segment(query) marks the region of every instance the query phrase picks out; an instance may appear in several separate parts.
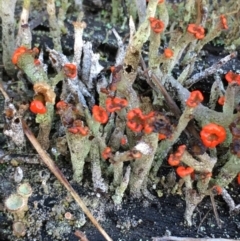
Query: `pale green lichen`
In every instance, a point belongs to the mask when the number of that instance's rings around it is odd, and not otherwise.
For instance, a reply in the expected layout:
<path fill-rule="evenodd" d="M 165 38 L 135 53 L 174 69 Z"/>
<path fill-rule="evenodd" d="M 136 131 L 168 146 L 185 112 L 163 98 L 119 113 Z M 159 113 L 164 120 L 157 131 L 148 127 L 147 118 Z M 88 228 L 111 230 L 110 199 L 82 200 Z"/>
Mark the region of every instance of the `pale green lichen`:
<path fill-rule="evenodd" d="M 50 32 L 54 46 L 53 50 L 47 48 L 52 66 L 56 72 L 55 76 L 50 78 L 43 65 L 34 65 L 35 53 L 30 49 L 20 56 L 17 63 L 18 68 L 26 74 L 27 78 L 34 86 L 33 88 L 36 94 L 40 93 L 50 98 L 46 103 L 47 113 L 36 117 L 36 122 L 40 124 L 38 138 L 43 147 L 47 149 L 54 116 L 55 95 L 54 90 L 57 84 L 62 80 L 62 92 L 59 98 L 67 103 L 69 109 L 63 110 L 67 112 L 65 116 L 61 112 L 62 127 L 65 132 L 73 169 L 73 180 L 82 183 L 86 160 L 91 160 L 92 184 L 95 191 L 107 192 L 109 185 L 113 200 L 116 205 L 120 205 L 125 191 L 129 188 L 131 196 L 138 197 L 146 194 L 147 182 L 151 171 L 151 177 L 156 183 L 160 180 L 157 176 L 159 168 L 173 146 L 187 129 L 188 124 L 193 118 L 197 126 L 196 130 L 211 122 L 222 125 L 226 130 L 239 114 L 233 114 L 237 101 L 235 85 L 230 83 L 226 89 L 219 82 L 214 84 L 218 90 L 211 89 L 212 102 L 216 101 L 220 88 L 226 99 L 222 112 L 215 111 L 211 102 L 211 108 L 200 104 L 194 109 L 186 107 L 186 101 L 190 94 L 186 86 L 190 86 L 200 80 L 213 74 L 225 63 L 236 57 L 236 53 L 232 53 L 215 66 L 210 67 L 198 75 L 192 75 L 197 60 L 204 45 L 225 35 L 230 36 L 234 43 L 238 43 L 239 27 L 233 26 L 236 22 L 236 13 L 233 8 L 239 9 L 239 4 L 235 1 L 220 1 L 219 6 L 208 1 L 187 1 L 174 5 L 166 1 L 160 3 L 156 0 L 149 0 L 144 15 L 141 6 L 130 1 L 126 1 L 127 7 L 133 18 L 137 22 L 136 14 L 139 13 L 139 26 L 136 31 L 131 17 L 130 20 L 130 38 L 126 49 L 119 35 L 114 31 L 120 51 L 116 58 L 116 74 L 113 70 L 110 78 L 97 79 L 103 68 L 99 63 L 99 55 L 94 53 L 90 42 L 83 42 L 83 35 L 86 24 L 82 22 L 83 14 L 79 14 L 74 26 L 75 30 L 74 63 L 77 69 L 77 75 L 73 78 L 68 77 L 64 68 L 65 63 L 71 63 L 63 53 L 60 39 L 61 31 L 65 34 L 64 20 L 69 4 L 67 0 L 59 2 L 62 9 L 57 17 L 54 0 L 47 0 L 47 7 Z M 217 158 L 217 149 L 209 154 L 194 155 L 185 150 L 181 161 L 186 165 L 194 168 L 198 175 L 205 177 L 196 180 L 195 186 L 189 175 L 183 178 L 179 187 L 185 182 L 185 197 L 187 206 L 185 216 L 187 223 L 191 225 L 191 219 L 194 209 L 204 196 L 208 195 L 213 184 L 225 187 L 232 181 L 240 170 L 239 158 L 231 153 L 216 178 L 210 176 L 214 169 Z M 147 134 L 142 131 L 135 132 L 126 127 L 127 113 L 134 108 L 139 108 L 146 114 L 152 111 L 162 109 L 165 115 L 167 107 L 172 111 L 169 98 L 164 95 L 163 88 L 174 101 L 179 101 L 180 107 L 175 115 L 176 121 L 175 127 L 170 138 L 159 142 L 157 131 Z M 102 124 L 93 119 L 92 108 L 96 103 L 106 109 L 106 97 L 122 97 L 128 101 L 128 106 L 113 113 L 108 113 L 108 122 Z M 10 56 L 15 49 L 10 38 L 14 37 L 12 32 L 7 33 L 10 28 L 14 29 L 13 12 L 9 12 L 9 16 L 5 16 L 2 10 L 3 35 L 6 35 L 2 46 L 7 48 L 3 53 L 4 64 L 7 71 L 11 75 L 13 67 L 10 63 Z M 119 1 L 112 0 L 112 23 L 117 23 L 122 17 L 123 10 Z M 200 40 L 186 30 L 190 23 L 194 23 L 205 28 L 204 38 Z M 69 132 L 68 128 L 72 126 L 75 120 L 79 120 L 88 130 L 87 135 L 83 136 L 79 133 L 75 134 Z M 149 18 L 157 18 L 165 23 L 162 33 L 155 33 L 151 26 Z M 145 89 L 141 92 L 136 88 L 144 76 L 151 88 L 145 97 Z M 225 31 L 220 20 L 220 14 L 226 14 L 229 21 L 229 30 Z M 101 153 L 108 145 L 111 149 L 109 156 L 110 163 L 102 159 Z M 172 58 L 166 58 L 162 52 L 166 46 L 174 52 Z M 232 134 L 227 130 L 227 138 L 223 144 L 225 148 L 230 148 Z M 149 71 L 145 65 L 142 53 L 147 54 Z M 121 139 L 125 135 L 129 141 L 126 145 L 121 145 Z M 172 74 L 176 66 L 180 70 L 176 79 Z M 25 46 L 30 47 L 26 37 L 21 41 Z M 137 151 L 139 156 L 135 159 L 132 151 Z M 44 90 L 44 94 L 39 91 L 39 87 Z M 112 91 L 111 87 L 116 87 L 116 92 Z M 168 106 L 163 106 L 163 98 Z M 26 35 L 30 41 L 30 32 Z M 9 46 L 5 45 L 9 39 Z M 126 160 L 131 163 L 125 165 Z M 141 68 L 138 66 L 141 59 Z M 228 6 L 229 12 L 225 13 Z M 30 9 L 28 4 L 25 8 Z"/>

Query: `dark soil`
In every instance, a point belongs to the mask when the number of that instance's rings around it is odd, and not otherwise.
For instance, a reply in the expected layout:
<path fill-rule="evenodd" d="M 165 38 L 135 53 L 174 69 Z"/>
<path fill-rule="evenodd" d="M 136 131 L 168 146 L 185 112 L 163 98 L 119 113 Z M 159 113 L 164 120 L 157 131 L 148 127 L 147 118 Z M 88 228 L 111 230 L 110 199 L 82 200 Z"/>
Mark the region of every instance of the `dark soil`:
<path fill-rule="evenodd" d="M 151 237 L 162 236 L 168 234 L 181 237 L 207 237 L 240 239 L 240 219 L 239 215 L 235 214 L 230 215 L 227 207 L 224 201 L 218 196 L 215 201 L 222 227 L 218 227 L 213 211 L 212 205 L 209 198 L 205 198 L 196 210 L 193 219 L 194 226 L 188 228 L 184 223 L 183 217 L 185 208 L 185 202 L 181 196 L 177 195 L 165 195 L 160 198 L 155 197 L 154 201 L 144 198 L 140 200 L 133 200 L 129 197 L 125 199 L 121 208 L 117 210 L 113 205 L 109 197 L 103 194 L 95 193 L 91 190 L 90 184 L 86 180 L 83 186 L 73 183 L 72 184 L 74 188 L 84 200 L 94 215 L 100 222 L 103 227 L 113 240 L 132 241 L 142 240 L 143 241 L 151 240 Z M 18 239 L 12 235 L 12 217 L 4 212 L 0 212 L 0 240 L 8 241 L 13 240 L 42 240 L 46 241 L 59 240 L 69 240 L 74 241 L 79 239 L 74 236 L 75 230 L 80 230 L 85 232 L 89 240 L 103 241 L 104 239 L 94 226 L 88 220 L 84 226 L 78 228 L 77 220 L 83 220 L 83 215 L 80 209 L 69 196 L 66 191 L 60 184 L 52 174 L 47 182 L 49 193 L 45 195 L 39 174 L 40 171 L 49 172 L 44 166 L 36 164 L 25 164 L 21 163 L 21 158 L 16 157 L 15 160 L 23 170 L 24 174 L 24 181 L 29 181 L 33 189 L 33 194 L 29 200 L 29 210 L 26 217 L 28 228 L 27 234 L 24 238 Z M 16 185 L 11 177 L 14 175 L 15 167 L 8 165 L 3 165 L 0 176 L 0 197 L 2 201 L 11 193 L 15 191 Z M 66 177 L 71 180 L 72 171 L 69 163 L 58 161 L 58 164 Z M 229 190 L 235 201 L 238 202 L 240 188 L 236 186 L 230 186 Z M 63 218 L 66 212 L 72 213 L 74 217 L 74 221 L 69 221 Z M 34 208 L 34 204 L 38 203 L 37 208 Z"/>
<path fill-rule="evenodd" d="M 47 182 L 48 189 L 48 193 L 44 192 L 42 181 L 39 176 L 39 171 L 49 172 L 47 168 L 40 164 L 32 164 L 24 163 L 24 154 L 16 155 L 4 164 L 0 164 L 0 241 L 20 240 L 25 241 L 42 240 L 46 241 L 61 240 L 68 240 L 75 241 L 79 240 L 74 234 L 75 230 L 79 230 L 84 231 L 90 241 L 101 241 L 105 240 L 95 227 L 87 219 L 85 224 L 83 213 L 52 174 Z M 152 200 L 144 198 L 140 200 L 133 200 L 130 196 L 125 197 L 122 207 L 118 208 L 114 207 L 110 197 L 106 194 L 94 193 L 91 188 L 91 173 L 86 171 L 84 180 L 82 186 L 72 182 L 73 187 L 83 199 L 92 212 L 112 239 L 116 241 L 144 241 L 151 240 L 152 237 L 168 235 L 183 237 L 195 237 L 224 238 L 240 239 L 240 218 L 239 214 L 229 214 L 228 207 L 221 197 L 216 197 L 215 201 L 222 226 L 218 227 L 213 211 L 212 205 L 209 197 L 205 198 L 196 210 L 194 214 L 192 227 L 187 227 L 184 223 L 184 218 L 185 202 L 182 195 L 168 195 L 167 190 L 163 190 L 164 194 L 161 198 L 157 197 L 156 193 L 150 185 L 149 189 L 156 199 Z M 12 216 L 5 212 L 2 205 L 5 198 L 10 194 L 15 192 L 17 184 L 13 182 L 13 177 L 16 165 L 22 167 L 24 174 L 24 181 L 29 181 L 33 189 L 33 194 L 29 199 L 29 210 L 26 217 L 26 223 L 28 227 L 27 233 L 24 238 L 17 238 L 12 235 Z M 114 57 L 117 51 L 116 42 L 112 34 L 106 39 L 108 28 L 100 19 L 100 10 L 95 7 L 95 12 L 92 7 L 87 8 L 84 20 L 89 24 L 84 35 L 85 41 L 90 39 L 94 47 L 94 51 L 102 53 L 103 60 L 102 64 L 107 67 L 114 62 Z M 70 23 L 76 16 L 70 16 L 66 22 L 69 32 L 62 40 L 64 54 L 71 56 L 73 53 L 73 29 Z M 51 47 L 51 41 L 48 36 L 49 31 L 47 23 L 43 23 L 33 29 L 35 43 L 39 41 L 38 34 L 41 30 L 41 46 L 47 43 Z M 223 50 L 222 46 L 219 50 L 211 46 L 205 47 L 209 54 L 204 60 L 209 66 L 221 57 L 218 53 Z M 61 170 L 70 182 L 72 175 L 71 164 L 60 157 L 57 163 Z M 239 203 L 240 197 L 240 188 L 235 183 L 229 187 L 229 192 L 236 203 Z M 208 93 L 212 78 L 208 79 L 191 88 L 197 88 L 200 86 Z M 0 134 L 0 156 L 7 154 L 6 145 L 6 141 Z M 65 212 L 69 212 L 73 214 L 73 220 L 68 221 L 64 217 Z M 119 33 L 124 37 L 127 31 L 116 27 Z M 28 153 L 31 152 L 31 148 L 29 148 Z"/>

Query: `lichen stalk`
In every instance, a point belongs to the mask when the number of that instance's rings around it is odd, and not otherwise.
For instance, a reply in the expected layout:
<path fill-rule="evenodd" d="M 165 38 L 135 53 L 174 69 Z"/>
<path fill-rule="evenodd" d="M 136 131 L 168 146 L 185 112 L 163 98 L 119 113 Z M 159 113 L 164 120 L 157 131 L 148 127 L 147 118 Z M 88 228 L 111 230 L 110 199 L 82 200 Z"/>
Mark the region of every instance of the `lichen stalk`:
<path fill-rule="evenodd" d="M 198 123 L 202 126 L 211 122 L 224 126 L 229 126 L 230 122 L 225 120 L 227 119 L 221 114 L 223 113 L 212 110 L 207 107 L 206 107 L 201 104 L 200 103 L 196 109 L 195 107 L 194 113 L 194 117 L 198 122 Z M 165 87 L 170 94 L 173 88 L 178 90 L 178 98 L 181 102 L 184 107 L 185 103 L 185 102 L 189 95 L 189 91 L 185 88 L 179 83 L 171 76 L 168 76 L 167 80 L 165 84 Z"/>
<path fill-rule="evenodd" d="M 46 103 L 47 111 L 47 113 L 45 114 L 37 114 L 36 118 L 36 122 L 39 123 L 39 131 L 38 136 L 37 138 L 40 144 L 42 145 L 43 149 L 47 150 L 48 149 L 50 144 L 49 135 L 51 131 L 52 125 L 54 108 L 53 104 L 49 103 Z"/>
<path fill-rule="evenodd" d="M 145 148 L 147 149 L 137 150 L 142 153 L 142 157 L 137 160 L 136 159 L 134 163 L 132 163 L 132 167 L 130 179 L 129 184 L 130 190 L 130 194 L 135 197 L 137 197 L 141 196 L 141 191 L 144 180 L 147 176 L 148 175 L 157 149 L 158 143 L 158 134 L 156 133 L 152 133 L 148 135 L 144 135 L 139 143 L 142 143 L 147 146 Z"/>
<path fill-rule="evenodd" d="M 146 1 L 144 0 L 137 0 L 135 1 L 136 5 L 138 14 L 139 23 L 141 24 L 144 20 L 146 16 Z"/>
<path fill-rule="evenodd" d="M 74 55 L 73 62 L 76 63 L 77 67 L 80 64 L 81 60 L 83 44 L 83 40 L 82 38 L 84 29 L 86 28 L 86 23 L 84 22 L 80 22 L 78 21 L 73 23 L 74 29 L 74 39 L 75 37 L 74 44 Z"/>
<path fill-rule="evenodd" d="M 227 122 L 231 122 L 233 119 L 233 114 L 235 106 L 235 98 L 236 88 L 236 84 L 229 84 L 226 90 L 225 95 L 225 101 L 223 107 L 223 113 L 225 117 L 227 120 Z"/>
<path fill-rule="evenodd" d="M 193 167 L 195 171 L 203 173 L 204 172 L 212 172 L 212 170 L 217 160 L 216 158 L 210 158 L 208 154 L 206 153 L 196 156 L 202 161 L 198 161 L 194 158 L 192 156 L 189 152 L 185 151 L 182 157 L 181 156 L 181 161 L 187 165 Z"/>
<path fill-rule="evenodd" d="M 58 25 L 62 34 L 67 34 L 67 28 L 65 26 L 64 22 L 65 20 L 67 15 L 67 11 L 69 7 L 72 4 L 68 1 L 70 0 L 61 0 L 61 8 L 59 8 L 58 19 L 57 17 Z"/>
<path fill-rule="evenodd" d="M 123 10 L 122 11 L 122 7 L 121 2 L 120 2 L 117 0 L 112 0 L 111 3 L 112 8 L 111 21 L 112 24 L 116 24 L 117 22 L 120 18 Z"/>
<path fill-rule="evenodd" d="M 185 192 L 186 210 L 185 208 L 184 219 L 185 219 L 188 226 L 192 226 L 192 216 L 195 209 L 200 202 L 201 202 L 205 195 L 198 194 L 196 190 L 192 189 L 186 189 Z"/>
<path fill-rule="evenodd" d="M 152 173 L 155 177 L 161 165 L 164 158 L 165 158 L 173 144 L 175 143 L 181 134 L 185 129 L 192 118 L 193 113 L 197 107 L 193 109 L 193 108 L 186 107 L 180 118 L 177 126 L 173 133 L 171 138 L 169 139 L 164 140 L 159 144 L 157 152 L 156 151 L 157 160 L 154 164 L 152 171 Z"/>
<path fill-rule="evenodd" d="M 54 45 L 54 49 L 60 52 L 62 52 L 61 41 L 60 39 L 61 33 L 58 23 L 58 21 L 56 15 L 55 0 L 47 0 L 47 10 L 49 18 L 50 31 L 52 38 L 52 40 Z"/>
<path fill-rule="evenodd" d="M 30 7 L 31 0 L 24 0 L 23 3 L 23 7 L 22 12 L 20 17 L 18 35 L 17 34 L 16 44 L 17 42 L 16 46 L 24 46 L 28 48 L 31 48 L 32 40 L 32 34 L 30 28 L 28 24 L 29 15 Z"/>
<path fill-rule="evenodd" d="M 2 31 L 2 44 L 3 58 L 3 62 L 5 69 L 7 72 L 9 76 L 13 76 L 15 69 L 14 65 L 12 64 L 11 57 L 15 48 L 15 32 L 14 34 L 15 24 L 14 12 L 15 10 L 16 0 L 12 0 L 6 1 L 2 0 L 1 3 L 1 9 Z"/>
<path fill-rule="evenodd" d="M 106 192 L 108 191 L 108 187 L 104 181 L 103 177 L 102 176 L 101 166 L 100 153 L 99 142 L 98 138 L 94 138 L 91 142 L 90 155 L 91 161 L 91 165 L 92 177 L 93 187 L 95 191 Z"/>
<path fill-rule="evenodd" d="M 73 134 L 67 131 L 66 134 L 67 141 L 70 152 L 71 157 L 71 161 L 73 170 L 73 178 L 76 182 L 80 183 L 82 180 L 83 176 L 83 172 L 85 161 L 85 159 L 89 152 L 91 147 L 91 143 L 89 140 L 89 136 L 83 136 L 79 134 Z"/>
<path fill-rule="evenodd" d="M 237 175 L 240 171 L 240 158 L 235 155 L 231 154 L 228 161 L 226 163 L 221 169 L 220 172 L 214 181 L 215 184 L 221 187 L 227 187 Z"/>
<path fill-rule="evenodd" d="M 123 170 L 123 162 L 120 162 L 112 164 L 113 170 L 113 180 L 112 184 L 115 188 L 116 187 L 122 182 Z"/>
<path fill-rule="evenodd" d="M 112 197 L 113 200 L 115 205 L 120 205 L 122 203 L 122 199 L 124 195 L 125 191 L 128 186 L 130 177 L 131 169 L 131 168 L 129 164 L 126 169 L 126 171 L 123 178 L 122 177 L 122 181 L 120 185 L 120 186 L 115 189 L 115 193 Z"/>
<path fill-rule="evenodd" d="M 40 82 L 44 81 L 49 84 L 49 80 L 47 75 L 42 66 L 36 66 L 34 63 L 34 58 L 31 53 L 25 53 L 19 57 L 18 63 L 18 67 L 23 70 L 25 74 L 29 77 L 30 81 L 34 84 L 38 82 Z"/>

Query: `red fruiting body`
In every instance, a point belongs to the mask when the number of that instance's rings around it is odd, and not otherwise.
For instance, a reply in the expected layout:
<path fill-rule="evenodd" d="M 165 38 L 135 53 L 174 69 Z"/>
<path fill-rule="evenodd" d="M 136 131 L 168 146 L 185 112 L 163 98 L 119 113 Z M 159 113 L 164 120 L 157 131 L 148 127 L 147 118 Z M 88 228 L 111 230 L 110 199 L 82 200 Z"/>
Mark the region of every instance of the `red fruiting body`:
<path fill-rule="evenodd" d="M 204 98 L 203 97 L 202 93 L 200 91 L 196 90 L 197 91 L 193 91 L 191 92 L 189 97 L 186 102 L 186 105 L 192 108 L 195 108 L 198 104 L 202 102 Z"/>
<path fill-rule="evenodd" d="M 34 59 L 34 63 L 36 66 L 41 64 L 39 63 L 41 63 L 39 59 Z"/>
<path fill-rule="evenodd" d="M 120 141 L 121 145 L 126 145 L 127 143 L 128 142 L 126 137 L 124 137 L 126 136 L 122 137 Z"/>
<path fill-rule="evenodd" d="M 164 29 L 164 22 L 163 22 L 160 20 L 156 18 L 152 17 L 149 18 L 151 29 L 156 33 L 161 33 Z"/>
<path fill-rule="evenodd" d="M 218 100 L 218 104 L 220 105 L 224 105 L 225 100 L 225 96 L 221 96 Z"/>
<path fill-rule="evenodd" d="M 174 53 L 170 48 L 166 48 L 164 51 L 164 55 L 166 58 L 170 58 L 173 57 Z"/>
<path fill-rule="evenodd" d="M 155 117 L 155 113 L 156 112 L 152 111 L 146 115 L 144 115 L 144 127 L 143 129 L 144 133 L 149 134 L 153 132 L 154 128 L 154 124 L 156 121 Z"/>
<path fill-rule="evenodd" d="M 68 128 L 68 131 L 73 134 L 77 134 L 78 132 L 78 131 L 77 127 L 72 127 Z"/>
<path fill-rule="evenodd" d="M 56 104 L 56 108 L 59 109 L 63 109 L 67 108 L 68 105 L 69 104 L 64 101 L 60 101 Z"/>
<path fill-rule="evenodd" d="M 101 123 L 104 124 L 108 121 L 108 115 L 105 109 L 102 107 L 95 105 L 94 107 L 93 105 L 92 114 L 93 112 L 93 117 L 96 121 Z"/>
<path fill-rule="evenodd" d="M 77 75 L 77 66 L 74 64 L 68 63 L 64 65 L 63 69 L 64 73 L 67 77 L 72 79 L 76 77 Z"/>
<path fill-rule="evenodd" d="M 33 100 L 30 105 L 30 109 L 32 113 L 33 112 L 35 114 L 45 114 L 47 111 L 46 107 L 44 105 L 41 101 L 37 100 Z"/>
<path fill-rule="evenodd" d="M 143 130 L 144 126 L 144 121 L 145 119 L 143 114 L 141 110 L 142 109 L 136 108 L 131 110 L 127 113 L 127 124 L 128 128 L 135 132 L 139 132 Z"/>
<path fill-rule="evenodd" d="M 84 126 L 80 127 L 75 127 L 78 129 L 78 133 L 82 135 L 83 136 L 89 135 L 88 134 L 89 130 L 87 126 Z"/>
<path fill-rule="evenodd" d="M 236 83 L 239 85 L 240 85 L 240 74 L 232 73 L 234 72 L 230 71 L 225 75 L 225 78 L 228 82 L 229 83 L 235 82 Z"/>
<path fill-rule="evenodd" d="M 168 162 L 170 166 L 178 166 L 180 162 L 182 156 L 186 148 L 186 145 L 180 145 L 175 153 L 170 155 L 168 159 Z"/>
<path fill-rule="evenodd" d="M 113 112 L 118 111 L 127 106 L 128 105 L 128 101 L 125 99 L 116 97 L 114 98 L 109 97 L 109 98 L 106 99 L 106 110 L 109 112 Z"/>
<path fill-rule="evenodd" d="M 214 123 L 210 123 L 210 124 L 204 126 L 201 131 L 200 134 L 201 139 L 203 143 L 205 146 L 210 148 L 214 148 L 219 144 L 223 142 L 226 138 L 226 130 L 221 126 Z"/>
<path fill-rule="evenodd" d="M 168 137 L 164 134 L 160 133 L 158 135 L 158 139 L 161 140 L 163 140 L 167 138 Z"/>
<path fill-rule="evenodd" d="M 186 167 L 181 166 L 177 167 L 176 171 L 178 175 L 182 178 L 193 173 L 194 171 L 195 170 L 191 167 Z"/>
<path fill-rule="evenodd" d="M 171 126 L 166 117 L 164 116 L 159 112 L 152 111 L 147 114 L 144 115 L 141 110 L 142 109 L 137 108 L 130 110 L 127 114 L 127 122 L 126 124 L 129 128 L 130 129 L 135 132 L 139 132 L 144 131 L 145 134 L 149 134 L 153 132 L 158 133 L 164 134 L 167 137 L 169 137 L 171 133 Z"/>
<path fill-rule="evenodd" d="M 103 159 L 107 159 L 112 156 L 112 151 L 110 147 L 106 147 L 103 151 L 101 155 L 102 155 Z"/>
<path fill-rule="evenodd" d="M 169 158 L 168 159 L 168 164 L 171 166 L 178 166 L 180 163 L 180 159 L 175 156 L 174 154 L 170 154 Z"/>
<path fill-rule="evenodd" d="M 153 129 L 153 125 L 155 120 L 154 116 L 155 114 L 155 112 L 151 112 L 146 115 L 145 116 L 139 108 L 136 108 L 128 112 L 127 116 L 128 122 L 127 120 L 127 125 L 132 131 L 139 132 L 143 130 L 144 132 L 144 133 L 148 134 L 152 133 Z"/>
<path fill-rule="evenodd" d="M 226 15 L 220 15 L 220 19 L 222 26 L 223 29 L 228 29 L 227 20 L 225 16 Z"/>
<path fill-rule="evenodd" d="M 222 188 L 220 186 L 216 185 L 212 187 L 212 191 L 216 193 L 217 195 L 221 195 L 222 193 Z"/>
<path fill-rule="evenodd" d="M 83 122 L 81 120 L 77 119 L 78 120 L 74 120 L 73 125 L 73 127 L 68 128 L 68 131 L 74 134 L 82 134 L 80 135 L 84 136 L 88 135 L 89 130 L 88 127 L 84 126 L 83 127 Z"/>
<path fill-rule="evenodd" d="M 187 31 L 192 34 L 194 34 L 195 38 L 199 39 L 203 39 L 205 36 L 205 32 L 204 28 L 195 24 L 189 24 L 187 28 Z"/>
<path fill-rule="evenodd" d="M 22 46 L 21 46 L 15 50 L 12 57 L 12 62 L 15 66 L 16 64 L 17 66 L 18 58 L 28 50 L 26 47 Z"/>

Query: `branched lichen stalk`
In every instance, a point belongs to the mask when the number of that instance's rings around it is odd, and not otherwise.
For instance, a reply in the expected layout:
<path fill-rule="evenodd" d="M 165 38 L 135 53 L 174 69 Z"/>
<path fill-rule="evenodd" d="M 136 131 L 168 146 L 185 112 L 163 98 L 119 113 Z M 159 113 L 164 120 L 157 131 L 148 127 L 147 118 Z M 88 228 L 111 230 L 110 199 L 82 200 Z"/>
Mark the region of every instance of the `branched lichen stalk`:
<path fill-rule="evenodd" d="M 225 117 L 221 112 L 219 112 L 212 110 L 207 107 L 206 107 L 201 104 L 199 104 L 195 109 L 194 113 L 194 117 L 198 122 L 201 126 L 202 126 L 211 122 L 228 127 L 231 122 L 227 119 Z M 179 83 L 171 76 L 168 76 L 167 80 L 165 84 L 165 88 L 171 93 L 172 89 L 177 89 L 178 91 L 178 98 L 184 107 L 185 103 L 189 95 L 189 91 L 185 88 Z"/>
<path fill-rule="evenodd" d="M 192 157 L 192 155 L 188 152 L 186 150 L 181 158 L 181 161 L 187 165 L 193 167 L 195 171 L 203 173 L 204 172 L 212 172 L 213 167 L 216 162 L 216 160 L 215 158 L 211 158 L 205 153 L 202 155 L 200 157 L 200 155 L 197 157 L 203 161 L 198 161 Z"/>

